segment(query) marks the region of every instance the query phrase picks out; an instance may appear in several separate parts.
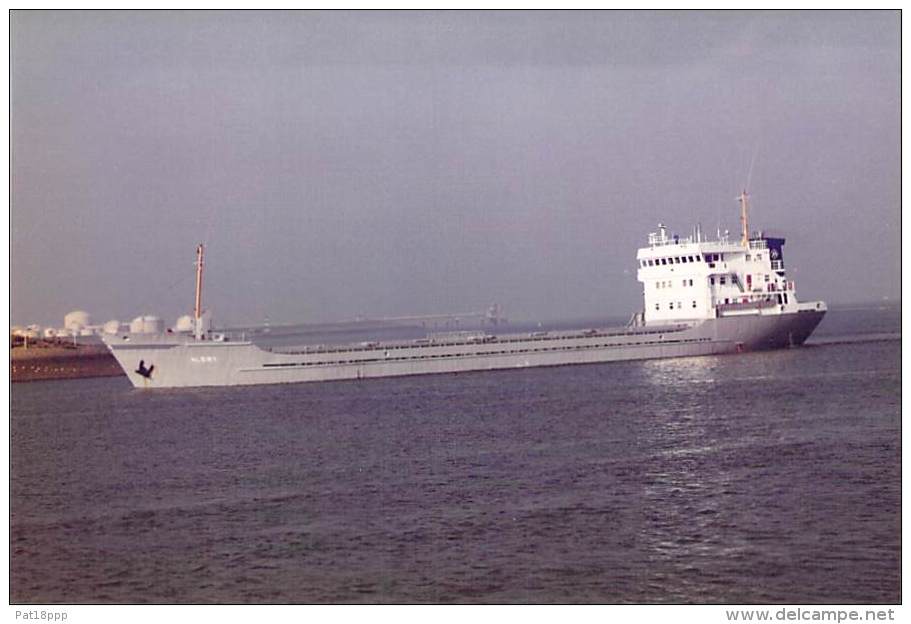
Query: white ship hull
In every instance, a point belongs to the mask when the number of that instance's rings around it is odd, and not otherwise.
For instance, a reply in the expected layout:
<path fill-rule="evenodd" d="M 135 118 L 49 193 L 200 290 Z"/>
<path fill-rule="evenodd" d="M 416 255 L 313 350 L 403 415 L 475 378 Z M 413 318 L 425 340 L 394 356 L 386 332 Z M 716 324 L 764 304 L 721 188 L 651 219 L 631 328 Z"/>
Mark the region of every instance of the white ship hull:
<path fill-rule="evenodd" d="M 545 334 L 521 334 L 479 337 L 439 338 L 418 341 L 375 343 L 283 351 L 267 351 L 249 342 L 197 340 L 187 335 L 126 335 L 106 337 L 106 343 L 136 388 L 155 388 L 246 385 L 326 381 L 596 363 L 629 360 L 697 356 L 797 346 L 803 343 L 825 315 L 826 305 L 820 302 L 802 305 L 796 312 L 743 314 L 700 321 Z"/>

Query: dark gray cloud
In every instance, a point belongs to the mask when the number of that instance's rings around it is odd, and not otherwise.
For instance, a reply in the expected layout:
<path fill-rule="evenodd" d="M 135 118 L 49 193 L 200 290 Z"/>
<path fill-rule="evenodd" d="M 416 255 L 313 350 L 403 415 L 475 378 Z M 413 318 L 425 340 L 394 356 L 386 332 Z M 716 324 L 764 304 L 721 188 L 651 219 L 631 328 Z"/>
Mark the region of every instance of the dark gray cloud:
<path fill-rule="evenodd" d="M 208 242 L 207 298 L 222 321 L 310 320 L 478 309 L 499 300 L 511 315 L 524 318 L 626 314 L 640 305 L 633 260 L 636 249 L 660 220 L 685 233 L 698 220 L 706 229 L 738 227 L 735 195 L 744 184 L 753 154 L 754 224 L 787 234 L 786 258 L 797 272 L 799 295 L 844 302 L 900 296 L 900 20 L 897 12 L 703 13 L 596 12 L 400 13 L 13 12 L 11 24 L 12 321 L 58 322 L 69 309 L 82 306 L 101 318 L 156 312 L 168 318 L 190 310 L 194 243 Z"/>

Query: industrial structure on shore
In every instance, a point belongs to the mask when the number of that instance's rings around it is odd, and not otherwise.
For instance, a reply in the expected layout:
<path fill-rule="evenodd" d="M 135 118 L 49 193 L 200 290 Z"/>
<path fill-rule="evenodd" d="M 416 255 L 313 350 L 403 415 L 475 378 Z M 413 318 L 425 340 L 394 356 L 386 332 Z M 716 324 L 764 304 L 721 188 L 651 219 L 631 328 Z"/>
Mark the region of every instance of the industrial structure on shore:
<path fill-rule="evenodd" d="M 100 324 L 92 324 L 91 317 L 88 312 L 81 310 L 75 310 L 65 315 L 62 327 L 43 327 L 37 324 L 30 324 L 26 326 L 11 326 L 10 331 L 11 338 L 20 338 L 28 340 L 42 339 L 61 339 L 96 336 L 106 333 L 115 334 L 121 330 L 122 325 L 118 320 L 113 320 Z"/>

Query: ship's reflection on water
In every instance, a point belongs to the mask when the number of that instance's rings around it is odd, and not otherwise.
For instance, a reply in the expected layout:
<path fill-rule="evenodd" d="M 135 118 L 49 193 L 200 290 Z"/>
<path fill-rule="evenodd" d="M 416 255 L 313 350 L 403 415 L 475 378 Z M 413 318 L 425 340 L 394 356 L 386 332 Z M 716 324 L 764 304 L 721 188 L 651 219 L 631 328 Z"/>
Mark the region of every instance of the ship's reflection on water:
<path fill-rule="evenodd" d="M 723 366 L 724 361 L 731 358 L 716 356 L 706 356 L 702 357 L 691 357 L 645 360 L 640 363 L 642 372 L 646 380 L 658 387 L 677 386 L 684 384 L 701 383 L 710 383 L 715 381 L 715 374 L 719 367 Z"/>

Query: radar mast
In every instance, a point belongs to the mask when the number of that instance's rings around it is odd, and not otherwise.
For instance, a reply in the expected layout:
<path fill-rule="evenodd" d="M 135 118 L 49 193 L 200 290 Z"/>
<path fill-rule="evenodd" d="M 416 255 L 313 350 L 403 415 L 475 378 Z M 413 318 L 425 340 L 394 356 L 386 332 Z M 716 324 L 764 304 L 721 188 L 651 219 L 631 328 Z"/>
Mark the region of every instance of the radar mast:
<path fill-rule="evenodd" d="M 740 195 L 736 199 L 741 203 L 741 216 L 740 218 L 742 226 L 742 234 L 741 245 L 748 248 L 749 242 L 748 209 L 748 195 L 745 188 Z"/>

